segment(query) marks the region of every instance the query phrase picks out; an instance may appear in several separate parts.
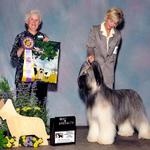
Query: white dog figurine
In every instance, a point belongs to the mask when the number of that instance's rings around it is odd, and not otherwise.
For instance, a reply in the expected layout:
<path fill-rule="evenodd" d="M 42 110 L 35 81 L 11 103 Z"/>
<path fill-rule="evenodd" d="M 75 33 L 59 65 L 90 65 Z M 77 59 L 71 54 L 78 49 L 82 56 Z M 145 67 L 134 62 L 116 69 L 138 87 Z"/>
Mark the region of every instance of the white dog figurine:
<path fill-rule="evenodd" d="M 87 106 L 87 113 L 89 125 L 89 130 L 87 140 L 90 142 L 97 142 L 100 144 L 110 144 L 114 143 L 115 138 L 116 134 L 116 126 L 118 126 L 118 134 L 122 136 L 132 136 L 134 132 L 134 128 L 136 128 L 138 132 L 138 137 L 145 139 L 150 139 L 150 128 L 149 121 L 146 114 L 142 100 L 138 93 L 131 89 L 127 89 L 113 90 L 107 87 L 104 82 L 102 72 L 100 67 L 98 63 L 96 62 L 91 63 L 85 62 L 82 66 L 79 73 L 78 80 L 79 90 L 81 98 L 84 100 Z"/>
<path fill-rule="evenodd" d="M 48 145 L 48 141 L 46 140 L 50 137 L 49 136 L 46 132 L 45 125 L 42 119 L 37 117 L 31 117 L 23 116 L 17 113 L 13 105 L 11 100 L 9 98 L 4 105 L 0 109 L 0 118 L 1 116 L 3 120 L 6 120 L 7 124 L 11 134 L 11 136 L 16 138 L 15 147 L 18 147 L 19 142 L 19 138 L 24 135 L 34 135 L 38 137 L 43 139 L 43 143 L 40 145 Z"/>

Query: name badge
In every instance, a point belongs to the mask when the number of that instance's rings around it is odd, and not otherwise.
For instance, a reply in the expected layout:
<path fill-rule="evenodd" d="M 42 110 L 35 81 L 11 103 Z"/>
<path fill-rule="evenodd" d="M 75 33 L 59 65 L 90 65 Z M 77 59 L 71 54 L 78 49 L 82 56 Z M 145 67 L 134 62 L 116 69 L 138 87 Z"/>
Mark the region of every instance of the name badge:
<path fill-rule="evenodd" d="M 114 49 L 113 54 L 117 54 L 118 47 L 117 45 Z"/>

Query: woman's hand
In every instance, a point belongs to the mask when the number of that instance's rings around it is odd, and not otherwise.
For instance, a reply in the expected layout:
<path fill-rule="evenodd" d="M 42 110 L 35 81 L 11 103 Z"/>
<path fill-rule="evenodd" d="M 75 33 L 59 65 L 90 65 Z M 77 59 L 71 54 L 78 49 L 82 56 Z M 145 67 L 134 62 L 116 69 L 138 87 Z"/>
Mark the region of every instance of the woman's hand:
<path fill-rule="evenodd" d="M 48 40 L 50 39 L 46 36 L 47 37 L 44 37 L 43 41 L 46 42 L 50 41 Z"/>
<path fill-rule="evenodd" d="M 87 57 L 88 62 L 91 63 L 95 60 L 95 59 L 94 55 L 91 55 Z"/>
<path fill-rule="evenodd" d="M 24 50 L 23 46 L 22 48 L 21 46 L 17 51 L 17 56 L 19 57 L 23 54 Z"/>

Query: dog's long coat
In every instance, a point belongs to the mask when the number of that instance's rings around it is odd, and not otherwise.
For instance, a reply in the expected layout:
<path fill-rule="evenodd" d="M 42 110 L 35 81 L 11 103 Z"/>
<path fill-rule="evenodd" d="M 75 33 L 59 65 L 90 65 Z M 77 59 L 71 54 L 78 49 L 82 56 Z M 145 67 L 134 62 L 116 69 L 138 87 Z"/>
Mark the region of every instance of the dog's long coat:
<path fill-rule="evenodd" d="M 86 61 L 81 67 L 78 78 L 79 91 L 81 97 L 85 102 L 87 106 L 87 113 L 89 125 L 89 130 L 87 138 L 89 142 L 97 142 L 101 144 L 112 144 L 114 141 L 116 133 L 116 126 L 118 126 L 118 134 L 122 136 L 131 136 L 134 132 L 134 128 L 136 128 L 138 132 L 138 138 L 150 139 L 150 128 L 149 123 L 144 107 L 142 100 L 138 93 L 131 89 L 113 90 L 107 87 L 103 81 L 103 77 L 101 69 L 98 63 L 94 61 L 91 65 Z"/>

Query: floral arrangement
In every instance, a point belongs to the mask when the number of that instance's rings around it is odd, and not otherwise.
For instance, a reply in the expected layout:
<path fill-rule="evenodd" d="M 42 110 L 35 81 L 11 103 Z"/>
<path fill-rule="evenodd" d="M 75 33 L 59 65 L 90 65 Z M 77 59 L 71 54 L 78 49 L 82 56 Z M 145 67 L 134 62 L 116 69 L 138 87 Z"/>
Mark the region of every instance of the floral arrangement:
<path fill-rule="evenodd" d="M 5 136 L 2 141 L 6 141 L 8 142 L 4 143 L 3 147 L 6 148 L 12 148 L 15 144 L 15 137 L 13 137 Z"/>
<path fill-rule="evenodd" d="M 32 147 L 36 148 L 40 146 L 39 145 L 43 142 L 42 138 L 39 138 L 35 136 L 30 135 L 32 136 L 23 136 L 19 139 L 21 140 L 19 141 L 22 146 L 28 147 Z"/>
<path fill-rule="evenodd" d="M 28 147 L 32 147 L 36 148 L 40 146 L 39 145 L 44 141 L 42 139 L 37 137 L 33 135 L 29 135 L 31 136 L 21 136 L 19 142 L 21 147 L 22 146 Z M 16 141 L 15 138 L 16 137 L 4 136 L 3 130 L 0 130 L 0 149 L 9 148 L 15 147 L 14 146 Z"/>
<path fill-rule="evenodd" d="M 35 95 L 32 95 L 31 99 L 23 99 L 27 97 L 25 94 L 24 97 L 20 97 L 20 99 L 15 99 L 14 96 L 13 92 L 12 92 L 8 82 L 6 78 L 2 77 L 1 76 L 0 83 L 0 99 L 2 99 L 7 100 L 8 98 L 12 99 L 17 112 L 22 115 L 26 116 L 39 117 L 45 122 L 45 126 L 47 123 L 47 111 L 45 107 L 45 106 L 38 105 L 36 99 Z M 8 129 L 6 121 L 1 121 L 0 119 L 0 149 L 8 148 L 12 148 L 15 144 L 15 137 L 11 137 L 11 136 Z M 42 139 L 37 137 L 33 135 L 25 135 L 27 136 L 22 136 L 19 141 L 20 145 L 24 146 L 33 147 L 38 147 L 43 141 Z M 46 128 L 47 132 L 49 132 L 49 128 Z"/>

